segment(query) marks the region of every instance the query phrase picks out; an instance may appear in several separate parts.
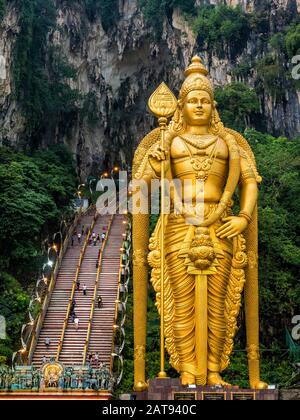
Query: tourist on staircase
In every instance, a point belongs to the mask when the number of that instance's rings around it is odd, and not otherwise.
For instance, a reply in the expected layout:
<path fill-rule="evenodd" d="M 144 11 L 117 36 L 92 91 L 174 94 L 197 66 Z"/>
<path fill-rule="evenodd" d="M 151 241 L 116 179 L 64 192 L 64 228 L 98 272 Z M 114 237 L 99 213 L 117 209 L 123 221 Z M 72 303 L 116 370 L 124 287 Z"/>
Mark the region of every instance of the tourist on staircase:
<path fill-rule="evenodd" d="M 76 318 L 74 320 L 75 328 L 77 332 L 79 328 L 79 323 L 80 321 L 77 315 Z"/>
<path fill-rule="evenodd" d="M 45 340 L 45 345 L 47 349 L 48 351 L 51 343 L 51 341 L 49 337 L 46 337 Z"/>

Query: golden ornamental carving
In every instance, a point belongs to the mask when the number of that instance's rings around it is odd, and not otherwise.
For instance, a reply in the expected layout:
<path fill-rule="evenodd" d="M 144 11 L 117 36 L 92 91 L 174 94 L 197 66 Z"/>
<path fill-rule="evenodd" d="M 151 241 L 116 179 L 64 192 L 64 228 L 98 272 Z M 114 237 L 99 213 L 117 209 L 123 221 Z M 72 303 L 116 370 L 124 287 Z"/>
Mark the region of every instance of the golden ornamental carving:
<path fill-rule="evenodd" d="M 257 253 L 253 251 L 249 251 L 248 254 L 249 267 L 252 267 L 250 268 L 254 269 L 258 267 L 258 255 Z"/>
<path fill-rule="evenodd" d="M 190 260 L 191 260 L 196 268 L 201 270 L 205 270 L 211 267 L 212 264 L 216 257 L 215 251 L 214 250 L 213 243 L 210 237 L 209 230 L 208 228 L 198 228 L 195 233 L 195 237 L 192 243 L 191 248 L 188 255 Z"/>
<path fill-rule="evenodd" d="M 147 254 L 145 251 L 141 250 L 135 250 L 133 253 L 133 265 L 136 266 L 141 267 L 146 266 L 148 265 L 147 260 Z"/>
<path fill-rule="evenodd" d="M 148 103 L 149 108 L 154 115 L 158 117 L 163 117 L 167 118 L 173 115 L 177 107 L 177 102 L 176 98 L 170 90 L 165 83 L 161 83 L 161 84 L 151 96 Z"/>
<path fill-rule="evenodd" d="M 42 372 L 46 388 L 47 387 L 58 387 L 59 378 L 63 375 L 64 370 L 61 364 L 57 363 L 47 363 L 43 368 Z"/>
<path fill-rule="evenodd" d="M 247 347 L 248 359 L 252 361 L 255 361 L 260 359 L 260 355 L 259 348 L 257 345 L 249 345 L 251 346 Z"/>
<path fill-rule="evenodd" d="M 139 345 L 135 347 L 134 352 L 134 356 L 135 360 L 144 360 L 145 358 L 145 346 L 141 345 Z"/>

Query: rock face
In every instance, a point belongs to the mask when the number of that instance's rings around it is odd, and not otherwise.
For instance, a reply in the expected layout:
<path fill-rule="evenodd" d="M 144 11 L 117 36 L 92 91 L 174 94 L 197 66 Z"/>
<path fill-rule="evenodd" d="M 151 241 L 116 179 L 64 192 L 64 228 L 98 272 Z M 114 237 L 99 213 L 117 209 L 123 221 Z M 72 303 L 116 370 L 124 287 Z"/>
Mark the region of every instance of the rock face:
<path fill-rule="evenodd" d="M 0 142 L 6 140 L 8 143 L 17 144 L 20 136 L 25 129 L 25 121 L 21 114 L 19 107 L 12 94 L 13 92 L 13 77 L 12 72 L 13 50 L 16 38 L 19 32 L 18 19 L 18 15 L 16 9 L 12 7 L 9 7 L 6 15 L 0 27 Z"/>
<path fill-rule="evenodd" d="M 247 57 L 254 59 L 261 58 L 265 52 L 259 50 L 258 40 L 250 38 L 245 52 L 233 62 L 227 57 L 221 59 L 208 52 L 199 51 L 194 33 L 179 10 L 174 10 L 172 17 L 164 20 L 162 35 L 158 41 L 154 39 L 135 0 L 119 0 L 119 18 L 115 26 L 107 31 L 103 29 L 100 18 L 96 18 L 94 22 L 89 21 L 81 1 L 68 2 L 61 0 L 56 0 L 57 20 L 55 29 L 49 34 L 48 41 L 49 47 L 56 46 L 76 70 L 76 79 L 65 81 L 84 95 L 92 94 L 94 99 L 93 124 L 85 117 L 78 115 L 66 124 L 61 124 L 40 139 L 40 145 L 45 146 L 52 143 L 66 142 L 76 158 L 79 174 L 83 179 L 92 172 L 96 173 L 117 163 L 125 164 L 131 160 L 133 148 L 155 123 L 146 106 L 149 96 L 163 79 L 177 95 L 181 83 L 183 70 L 188 64 L 193 54 L 201 53 L 210 69 L 211 75 L 217 85 L 224 85 L 233 80 L 232 71 L 238 62 Z M 14 85 L 12 68 L 14 47 L 19 32 L 18 11 L 12 2 L 8 9 L 0 30 L 0 132 L 3 142 L 18 146 L 22 138 L 22 134 L 26 128 L 26 121 L 22 116 L 19 104 L 15 101 L 13 93 Z M 279 102 L 265 92 L 260 95 L 261 111 L 267 122 L 268 131 L 277 135 L 282 134 L 294 137 L 299 131 L 299 98 L 295 90 L 288 89 L 283 100 Z M 269 4 L 271 26 L 274 33 L 281 28 L 274 21 L 279 8 L 288 13 L 297 13 L 300 9 L 300 0 L 263 0 Z M 230 5 L 240 4 L 246 11 L 252 11 L 260 7 L 262 2 L 258 0 L 225 1 Z M 242 80 L 247 84 L 254 86 L 254 74 Z M 221 1 L 209 1 L 213 4 L 225 3 Z M 198 5 L 208 1 L 196 0 Z"/>

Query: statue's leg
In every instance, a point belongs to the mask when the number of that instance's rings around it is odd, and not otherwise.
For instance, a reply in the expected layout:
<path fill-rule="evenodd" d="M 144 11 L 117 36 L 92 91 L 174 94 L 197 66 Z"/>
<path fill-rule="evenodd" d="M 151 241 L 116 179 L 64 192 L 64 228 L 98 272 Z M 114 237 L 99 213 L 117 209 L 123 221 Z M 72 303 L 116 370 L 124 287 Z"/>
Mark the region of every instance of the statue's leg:
<path fill-rule="evenodd" d="M 227 385 L 221 378 L 220 374 L 221 370 L 221 360 L 226 334 L 225 307 L 225 303 L 227 288 L 231 270 L 232 256 L 224 250 L 224 258 L 219 258 L 218 261 L 219 264 L 217 268 L 218 272 L 217 274 L 209 276 L 208 285 L 208 372 L 208 385 Z"/>
<path fill-rule="evenodd" d="M 186 237 L 187 232 L 189 228 L 183 217 L 170 217 L 165 236 L 166 256 L 166 263 L 170 285 L 174 302 L 174 316 L 172 324 L 172 328 L 174 336 L 174 342 L 178 356 L 179 362 L 176 368 L 181 373 L 182 383 L 185 385 L 196 383 L 197 366 L 195 350 L 195 310 L 194 306 L 195 294 L 195 276 L 188 274 L 184 258 L 179 258 L 178 254 Z"/>
<path fill-rule="evenodd" d="M 194 318 L 195 316 L 194 302 L 195 296 L 195 281 L 194 276 L 187 274 L 186 266 L 184 264 L 184 260 L 177 258 L 177 253 L 168 254 L 167 260 L 169 276 L 175 303 L 174 327 L 173 328 L 176 347 L 180 361 L 180 368 L 182 379 L 185 384 L 194 384 L 195 382 L 196 371 L 195 338 L 194 334 L 195 322 Z"/>

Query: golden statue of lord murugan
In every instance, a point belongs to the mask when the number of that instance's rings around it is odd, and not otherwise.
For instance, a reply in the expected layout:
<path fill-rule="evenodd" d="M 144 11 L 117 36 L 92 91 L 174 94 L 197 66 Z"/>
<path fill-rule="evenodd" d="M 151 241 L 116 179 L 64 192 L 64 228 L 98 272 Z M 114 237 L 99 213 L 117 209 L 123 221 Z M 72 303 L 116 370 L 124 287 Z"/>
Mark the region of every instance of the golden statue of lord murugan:
<path fill-rule="evenodd" d="M 222 380 L 221 373 L 229 366 L 244 291 L 250 385 L 254 389 L 262 389 L 268 386 L 260 380 L 259 354 L 258 275 L 257 205 L 258 185 L 261 181 L 256 166 L 255 158 L 248 143 L 239 133 L 224 127 L 217 112 L 213 86 L 207 77 L 208 72 L 197 55 L 185 72 L 186 78 L 181 88 L 176 109 L 171 122 L 165 129 L 165 143 L 162 149 L 160 129 L 155 129 L 144 138 L 136 151 L 133 166 L 133 180 L 145 180 L 148 184 L 154 179 L 160 179 L 163 160 L 167 181 L 180 180 L 183 190 L 176 184 L 170 196 L 171 204 L 171 213 L 161 215 L 149 243 L 149 214 L 133 214 L 134 332 L 135 391 L 146 390 L 145 367 L 147 306 L 149 264 L 152 269 L 151 279 L 156 295 L 156 304 L 161 314 L 161 277 L 163 278 L 164 298 L 163 323 L 163 342 L 170 357 L 170 365 L 179 372 L 183 385 L 230 386 Z M 233 215 L 233 196 L 238 186 L 240 191 L 240 212 L 238 216 Z M 164 230 L 163 265 L 161 259 L 161 226 Z M 164 276 L 160 275 L 163 266 Z"/>

